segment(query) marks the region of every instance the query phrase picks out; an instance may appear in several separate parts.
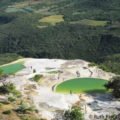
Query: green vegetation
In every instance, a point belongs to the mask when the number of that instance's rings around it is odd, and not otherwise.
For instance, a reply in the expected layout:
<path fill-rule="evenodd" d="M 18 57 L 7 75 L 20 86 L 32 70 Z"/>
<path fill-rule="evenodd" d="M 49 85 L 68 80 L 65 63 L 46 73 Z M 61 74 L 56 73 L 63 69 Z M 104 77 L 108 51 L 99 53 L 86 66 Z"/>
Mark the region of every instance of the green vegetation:
<path fill-rule="evenodd" d="M 22 96 L 21 95 L 21 93 L 17 90 L 16 89 L 16 88 L 13 83 L 9 83 L 6 81 L 8 77 L 8 75 L 4 74 L 4 73 L 1 69 L 0 71 L 0 85 L 1 83 L 0 88 L 0 94 L 11 94 L 15 96 L 16 97 Z"/>
<path fill-rule="evenodd" d="M 56 74 L 60 72 L 57 70 L 53 70 L 55 71 L 50 71 L 47 73 L 52 74 Z"/>
<path fill-rule="evenodd" d="M 8 101 L 13 102 L 16 100 L 16 96 L 12 94 L 11 93 L 8 97 Z"/>
<path fill-rule="evenodd" d="M 63 118 L 65 120 L 84 120 L 83 115 L 80 109 L 81 108 L 75 107 L 74 106 L 71 110 L 65 111 Z"/>
<path fill-rule="evenodd" d="M 44 75 L 40 75 L 39 74 L 35 75 L 32 79 L 36 82 L 39 82 L 40 80 L 43 76 Z"/>
<path fill-rule="evenodd" d="M 92 62 L 89 64 L 89 67 L 93 67 L 98 65 Z"/>
<path fill-rule="evenodd" d="M 35 111 L 35 110 L 34 106 L 30 106 L 29 104 L 25 103 L 22 101 L 19 106 L 16 110 L 16 112 L 26 114 L 24 113 L 31 112 Z"/>
<path fill-rule="evenodd" d="M 1 86 L 0 87 L 0 94 L 10 94 L 10 93 L 17 97 L 21 96 L 21 94 L 17 89 L 16 91 L 16 87 L 11 83 L 6 83 L 8 84 L 5 84 Z"/>
<path fill-rule="evenodd" d="M 22 58 L 22 57 L 16 54 L 12 53 L 11 54 L 7 53 L 5 54 L 0 54 L 0 65 L 6 64 L 14 61 L 18 59 Z"/>
<path fill-rule="evenodd" d="M 41 118 L 34 116 L 36 115 L 32 116 L 34 115 L 29 115 L 25 114 L 20 116 L 21 120 L 46 120 L 44 119 L 39 119 Z"/>
<path fill-rule="evenodd" d="M 25 114 L 16 112 L 15 109 L 18 105 L 17 103 L 14 103 L 14 105 L 12 104 L 7 104 L 6 106 L 4 103 L 0 109 L 0 119 L 2 120 L 6 119 L 4 120 L 41 120 L 39 116 L 38 118 L 38 114 L 37 116 L 36 113 L 33 111 L 27 111 Z"/>
<path fill-rule="evenodd" d="M 99 61 L 101 62 L 98 62 L 98 66 L 102 69 L 106 71 L 111 72 L 118 74 L 120 74 L 120 54 L 117 54 L 113 55 L 105 57 L 104 58 Z"/>
<path fill-rule="evenodd" d="M 3 73 L 8 74 L 13 74 L 23 69 L 24 67 L 23 63 L 21 62 L 17 63 L 7 65 L 0 67 L 1 70 L 3 70 Z"/>
<path fill-rule="evenodd" d="M 111 90 L 113 94 L 116 98 L 120 98 L 120 77 L 118 76 L 114 77 L 110 80 L 112 81 L 109 81 L 109 82 L 105 84 L 105 87 L 109 90 Z"/>
<path fill-rule="evenodd" d="M 120 62 L 114 61 L 109 62 L 108 55 L 110 59 L 115 55 L 120 53 L 120 34 L 119 36 L 120 30 L 120 1 L 118 0 L 73 0 L 63 0 L 59 1 L 53 0 L 43 0 L 45 1 L 37 0 L 32 1 L 24 0 L 21 1 L 17 0 L 1 0 L 0 7 L 0 54 L 11 53 L 8 55 L 15 53 L 19 56 L 19 55 L 27 57 L 48 58 L 79 59 L 89 60 L 90 61 L 98 64 L 102 68 L 108 71 L 111 71 L 119 74 L 119 70 Z M 106 61 L 101 61 L 101 59 Z M 1 63 L 1 56 L 0 61 Z"/>
<path fill-rule="evenodd" d="M 104 92 L 106 91 L 104 85 L 106 82 L 107 84 L 107 81 L 102 79 L 92 78 L 75 78 L 77 79 L 68 80 L 57 85 L 56 88 L 56 92 L 67 93 L 74 93 L 89 92 Z"/>
<path fill-rule="evenodd" d="M 78 21 L 73 21 L 69 23 L 74 24 L 78 24 L 92 26 L 106 26 L 107 25 L 107 21 L 102 21 L 94 20 L 85 19 Z"/>
<path fill-rule="evenodd" d="M 2 70 L 0 70 L 0 95 L 5 95 L 6 97 L 6 99 L 2 101 L 0 101 L 0 119 L 4 119 L 4 118 L 8 120 L 8 119 L 13 120 L 39 120 L 38 118 L 40 117 L 36 116 L 37 110 L 34 108 L 35 107 L 30 105 L 25 102 L 20 102 L 21 94 L 16 88 L 13 83 L 8 82 L 7 79 L 8 75 L 4 74 Z M 18 105 L 19 103 L 19 107 Z"/>
<path fill-rule="evenodd" d="M 56 25 L 56 24 L 64 21 L 63 16 L 64 15 L 50 15 L 52 16 L 48 16 L 43 18 L 39 20 L 39 22 L 46 23 L 47 23 L 51 25 Z"/>
<path fill-rule="evenodd" d="M 7 114 L 7 115 L 11 114 L 11 110 L 6 110 L 8 111 L 3 111 L 3 114 Z"/>

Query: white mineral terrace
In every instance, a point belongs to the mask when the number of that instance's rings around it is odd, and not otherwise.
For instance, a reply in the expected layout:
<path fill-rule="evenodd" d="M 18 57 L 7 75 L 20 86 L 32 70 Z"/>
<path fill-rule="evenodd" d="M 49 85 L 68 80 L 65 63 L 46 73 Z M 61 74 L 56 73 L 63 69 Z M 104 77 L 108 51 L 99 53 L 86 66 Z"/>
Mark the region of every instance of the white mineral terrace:
<path fill-rule="evenodd" d="M 76 74 L 76 71 L 79 72 L 79 77 L 87 77 L 100 78 L 108 80 L 115 74 L 105 72 L 102 70 L 96 67 L 89 67 L 88 64 L 90 63 L 82 60 L 70 60 L 50 59 L 36 59 L 28 58 L 26 59 L 22 59 L 24 60 L 24 64 L 26 68 L 16 74 L 15 76 L 12 76 L 8 79 L 15 84 L 17 88 L 21 91 L 25 98 L 29 98 L 39 111 L 39 113 L 42 117 L 48 119 L 46 120 L 50 120 L 56 116 L 56 114 L 59 114 L 58 110 L 59 111 L 63 111 L 69 109 L 75 104 L 79 103 L 78 105 L 82 107 L 82 109 L 85 114 L 85 120 L 94 120 L 94 116 L 97 115 L 99 116 L 103 114 L 104 115 L 110 114 L 112 110 L 115 114 L 120 112 L 118 109 L 120 108 L 120 102 L 115 100 L 110 99 L 110 95 L 100 94 L 102 95 L 97 95 L 71 94 L 73 95 L 67 94 L 63 94 L 55 93 L 52 89 L 53 85 L 69 79 L 78 77 L 78 74 Z M 38 84 L 30 80 L 35 74 L 41 74 L 44 76 L 42 82 Z M 60 73 L 50 74 L 50 72 L 54 72 L 52 71 L 61 71 Z M 36 73 L 33 73 L 34 68 L 36 71 Z M 59 120 L 61 119 L 60 117 Z"/>

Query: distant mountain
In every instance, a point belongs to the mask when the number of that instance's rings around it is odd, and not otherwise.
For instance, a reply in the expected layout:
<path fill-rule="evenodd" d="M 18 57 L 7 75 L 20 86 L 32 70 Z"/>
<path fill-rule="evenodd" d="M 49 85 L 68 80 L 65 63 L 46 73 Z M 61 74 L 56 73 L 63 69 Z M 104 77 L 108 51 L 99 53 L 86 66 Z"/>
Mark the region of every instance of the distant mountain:
<path fill-rule="evenodd" d="M 120 10 L 120 1 L 118 0 L 59 0 L 3 0 L 0 3 L 0 54 L 9 53 L 16 53 L 23 56 L 28 57 L 37 57 L 41 58 L 43 57 L 56 58 L 75 59 L 79 58 L 95 62 L 103 66 L 104 62 L 103 60 L 109 60 L 105 57 L 112 57 L 115 55 L 120 53 L 120 14 L 119 16 Z M 109 70 L 113 72 L 119 73 L 118 70 L 120 67 L 114 64 Z M 112 67 L 117 67 L 117 71 L 112 69 Z M 104 69 L 106 67 L 106 63 L 105 65 Z"/>

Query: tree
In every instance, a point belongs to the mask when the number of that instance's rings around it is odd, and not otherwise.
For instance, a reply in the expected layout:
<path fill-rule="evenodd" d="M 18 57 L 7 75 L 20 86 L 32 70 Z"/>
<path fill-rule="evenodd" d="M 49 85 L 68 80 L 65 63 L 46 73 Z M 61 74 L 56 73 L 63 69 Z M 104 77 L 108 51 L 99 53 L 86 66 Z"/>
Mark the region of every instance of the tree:
<path fill-rule="evenodd" d="M 117 76 L 113 77 L 106 85 L 105 83 L 105 87 L 109 90 L 112 90 L 112 94 L 117 98 L 120 98 L 120 76 Z"/>
<path fill-rule="evenodd" d="M 74 107 L 70 110 L 65 111 L 64 116 L 63 114 L 63 119 L 66 120 L 83 120 L 83 115 L 80 108 L 76 107 Z"/>

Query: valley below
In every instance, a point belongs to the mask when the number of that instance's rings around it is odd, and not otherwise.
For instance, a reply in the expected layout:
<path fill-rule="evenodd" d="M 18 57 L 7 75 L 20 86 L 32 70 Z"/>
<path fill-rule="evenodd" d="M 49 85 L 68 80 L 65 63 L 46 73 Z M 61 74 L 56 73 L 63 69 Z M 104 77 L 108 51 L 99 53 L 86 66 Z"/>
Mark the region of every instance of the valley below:
<path fill-rule="evenodd" d="M 120 0 L 0 0 L 0 120 L 120 120 Z"/>

